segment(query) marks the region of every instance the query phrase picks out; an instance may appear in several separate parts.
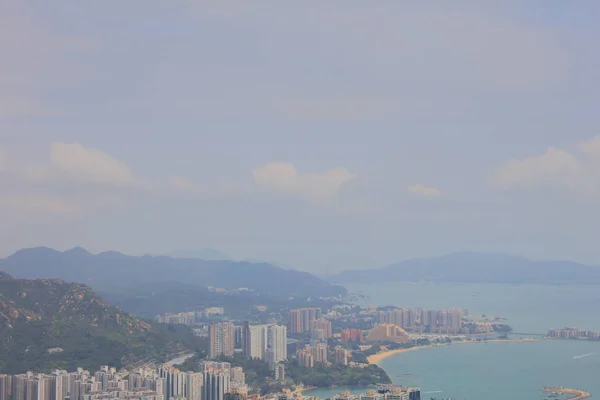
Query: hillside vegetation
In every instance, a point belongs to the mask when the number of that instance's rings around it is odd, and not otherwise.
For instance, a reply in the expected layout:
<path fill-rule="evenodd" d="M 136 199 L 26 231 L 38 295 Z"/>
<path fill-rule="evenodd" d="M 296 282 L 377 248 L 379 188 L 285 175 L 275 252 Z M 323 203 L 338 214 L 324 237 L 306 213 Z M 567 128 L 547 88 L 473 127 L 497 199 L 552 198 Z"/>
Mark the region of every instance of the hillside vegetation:
<path fill-rule="evenodd" d="M 193 351 L 203 351 L 205 344 L 195 337 L 186 327 L 155 324 L 138 319 L 101 299 L 86 285 L 49 279 L 30 280 L 13 278 L 4 272 L 0 272 L 0 373 L 20 373 L 28 370 L 45 371 L 55 368 L 72 370 L 77 367 L 93 369 L 105 364 L 120 367 L 128 363 L 141 360 L 161 362 L 178 353 Z"/>

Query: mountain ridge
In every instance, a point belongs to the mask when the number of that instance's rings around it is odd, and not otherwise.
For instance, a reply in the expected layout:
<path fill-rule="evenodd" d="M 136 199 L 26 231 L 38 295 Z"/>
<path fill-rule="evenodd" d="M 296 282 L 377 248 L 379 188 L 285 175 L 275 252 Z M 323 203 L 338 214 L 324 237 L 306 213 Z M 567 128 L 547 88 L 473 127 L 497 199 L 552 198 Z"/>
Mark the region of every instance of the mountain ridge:
<path fill-rule="evenodd" d="M 320 297 L 332 297 L 346 294 L 345 288 L 330 283 L 307 272 L 285 269 L 266 263 L 253 263 L 242 261 L 212 261 L 197 259 L 178 259 L 165 256 L 131 256 L 116 252 L 105 252 L 94 255 L 81 248 L 76 248 L 62 252 L 46 247 L 38 247 L 29 249 L 22 249 L 4 259 L 0 259 L 0 269 L 20 278 L 36 279 L 41 278 L 53 278 L 84 283 L 99 291 L 126 289 L 136 282 L 141 284 L 165 281 L 177 281 L 205 287 L 210 286 L 227 289 L 245 287 L 261 293 L 267 293 L 275 296 Z"/>
<path fill-rule="evenodd" d="M 188 258 L 201 259 L 209 261 L 220 261 L 224 260 L 233 261 L 234 259 L 228 255 L 216 249 L 210 248 L 204 248 L 196 250 L 182 250 L 172 251 L 165 254 L 164 255 L 171 258 Z"/>
<path fill-rule="evenodd" d="M 512 284 L 527 283 L 566 284 L 600 284 L 600 267 L 581 264 L 570 261 L 535 261 L 521 256 L 499 253 L 457 252 L 438 257 L 420 258 L 407 260 L 381 268 L 366 270 L 350 270 L 327 276 L 328 281 L 340 284 L 357 283 L 379 283 L 395 281 L 415 282 L 422 281 L 458 283 L 508 283 Z"/>

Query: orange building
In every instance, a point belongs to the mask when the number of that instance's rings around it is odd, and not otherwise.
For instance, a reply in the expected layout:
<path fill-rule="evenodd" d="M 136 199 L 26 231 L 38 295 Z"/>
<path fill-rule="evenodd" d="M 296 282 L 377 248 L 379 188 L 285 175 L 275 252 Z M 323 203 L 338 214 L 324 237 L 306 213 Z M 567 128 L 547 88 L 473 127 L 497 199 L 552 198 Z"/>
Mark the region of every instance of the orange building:
<path fill-rule="evenodd" d="M 410 341 L 410 337 L 406 331 L 400 327 L 394 324 L 382 324 L 375 327 L 368 335 L 367 340 L 372 341 L 387 341 L 399 343 L 405 343 Z"/>
<path fill-rule="evenodd" d="M 363 334 L 362 330 L 358 329 L 348 329 L 341 332 L 341 341 L 345 343 L 350 341 L 354 342 L 359 343 L 363 341 Z"/>

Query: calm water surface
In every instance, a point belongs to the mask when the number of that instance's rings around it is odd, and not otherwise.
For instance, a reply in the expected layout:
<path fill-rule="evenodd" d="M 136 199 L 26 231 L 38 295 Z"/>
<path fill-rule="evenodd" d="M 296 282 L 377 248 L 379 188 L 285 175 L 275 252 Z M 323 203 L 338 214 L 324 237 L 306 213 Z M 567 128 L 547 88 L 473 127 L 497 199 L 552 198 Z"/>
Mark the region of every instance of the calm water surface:
<path fill-rule="evenodd" d="M 461 344 L 414 351 L 396 355 L 384 360 L 381 364 L 395 384 L 421 387 L 424 400 L 431 397 L 482 400 L 500 400 L 509 399 L 538 400 L 546 397 L 539 389 L 547 384 L 581 388 L 590 391 L 594 397 L 600 397 L 600 342 L 545 340 L 537 343 L 479 343 Z M 439 308 L 462 307 L 474 313 L 505 317 L 517 333 L 542 333 L 551 328 L 559 328 L 568 325 L 600 331 L 600 286 L 502 285 L 470 285 L 415 283 L 391 283 L 380 285 L 346 285 L 350 291 L 370 296 L 363 304 Z M 318 389 L 307 393 L 321 397 L 331 396 L 347 388 Z M 365 392 L 363 388 L 348 388 L 355 393 Z M 590 353 L 594 355 L 579 358 L 572 358 Z"/>

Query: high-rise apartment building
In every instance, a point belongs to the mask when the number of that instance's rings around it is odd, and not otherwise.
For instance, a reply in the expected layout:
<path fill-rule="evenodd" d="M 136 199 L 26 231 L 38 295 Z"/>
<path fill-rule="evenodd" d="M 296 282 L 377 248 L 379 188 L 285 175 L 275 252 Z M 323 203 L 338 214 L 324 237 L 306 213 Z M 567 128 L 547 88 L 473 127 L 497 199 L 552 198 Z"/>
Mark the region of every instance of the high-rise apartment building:
<path fill-rule="evenodd" d="M 186 372 L 186 383 L 185 381 L 186 388 L 186 400 L 202 400 L 202 394 L 204 382 L 204 377 L 203 373 Z"/>
<path fill-rule="evenodd" d="M 247 337 L 245 339 L 247 346 L 245 353 L 247 358 L 262 359 L 264 355 L 264 351 L 266 348 L 266 344 L 267 340 L 266 335 L 265 325 L 252 325 L 248 327 L 247 333 Z"/>
<path fill-rule="evenodd" d="M 311 330 L 318 330 L 316 329 L 322 330 L 324 335 L 324 339 L 328 339 L 332 337 L 332 325 L 330 321 L 326 319 L 322 318 L 321 319 L 317 319 L 313 320 L 310 321 Z"/>
<path fill-rule="evenodd" d="M 243 354 L 245 358 L 252 358 L 250 353 L 251 351 L 251 337 L 250 326 L 248 321 L 244 321 L 242 329 L 241 337 L 242 343 L 242 348 Z"/>
<path fill-rule="evenodd" d="M 275 365 L 274 370 L 275 379 L 279 381 L 285 381 L 285 364 L 281 363 Z"/>
<path fill-rule="evenodd" d="M 203 395 L 202 400 L 224 400 L 225 394 L 229 392 L 230 382 L 230 378 L 229 373 L 225 373 L 225 371 L 213 370 L 211 371 L 203 372 L 204 381 L 203 384 L 203 389 L 202 393 Z"/>
<path fill-rule="evenodd" d="M 8 375 L 4 374 L 0 374 L 0 400 L 8 400 L 12 395 L 11 391 L 12 392 L 11 388 L 12 384 L 12 377 Z"/>
<path fill-rule="evenodd" d="M 348 365 L 348 351 L 345 349 L 341 347 L 337 347 L 335 350 L 335 363 L 338 365 L 342 365 L 344 366 Z"/>
<path fill-rule="evenodd" d="M 341 332 L 341 341 L 345 343 L 351 341 L 356 343 L 360 343 L 364 340 L 363 337 L 363 331 L 359 329 L 348 329 Z"/>
<path fill-rule="evenodd" d="M 321 309 L 319 308 L 304 308 L 298 309 L 291 310 L 289 314 L 290 324 L 290 333 L 301 333 L 310 331 L 311 327 L 311 321 L 320 319 L 322 314 Z"/>
<path fill-rule="evenodd" d="M 314 365 L 314 361 L 313 354 L 312 354 L 310 346 L 306 345 L 303 349 L 298 349 L 296 353 L 296 357 L 299 365 L 304 368 L 312 368 Z"/>
<path fill-rule="evenodd" d="M 245 374 L 243 371 L 242 367 L 232 367 L 230 371 L 230 377 L 232 384 L 234 383 L 239 386 L 245 384 Z"/>
<path fill-rule="evenodd" d="M 276 363 L 286 361 L 287 357 L 287 327 L 280 325 L 269 325 L 267 329 L 267 348 L 271 349 L 273 353 L 273 362 Z"/>
<path fill-rule="evenodd" d="M 311 347 L 311 351 L 315 363 L 320 363 L 322 364 L 327 362 L 327 346 L 328 345 L 321 343 L 314 346 L 316 347 Z"/>
<path fill-rule="evenodd" d="M 276 363 L 287 359 L 287 327 L 279 325 L 248 325 L 245 330 L 244 342 L 247 344 L 244 350 L 245 357 L 252 358 L 263 359 L 270 362 Z"/>
<path fill-rule="evenodd" d="M 244 326 L 236 326 L 235 329 L 235 335 L 234 348 L 237 349 L 243 349 L 244 347 L 244 343 L 243 339 L 244 335 Z"/>
<path fill-rule="evenodd" d="M 31 374 L 20 374 L 18 375 L 14 375 L 12 381 L 12 400 L 25 400 L 27 389 L 27 383 Z"/>
<path fill-rule="evenodd" d="M 164 367 L 159 370 L 159 378 L 165 378 L 166 382 L 167 392 L 167 398 L 176 397 L 186 397 L 186 374 L 173 367 Z M 134 388 L 130 388 L 130 390 Z"/>
<path fill-rule="evenodd" d="M 217 358 L 222 356 L 229 357 L 233 356 L 235 345 L 235 327 L 233 322 L 227 322 L 211 323 L 209 331 L 209 339 L 210 343 L 209 354 L 209 358 Z"/>
<path fill-rule="evenodd" d="M 327 337 L 325 331 L 322 329 L 312 329 L 311 332 L 311 343 L 322 342 L 327 340 L 326 337 Z"/>
<path fill-rule="evenodd" d="M 0 397 L 17 400 L 53 400 L 55 381 L 54 377 L 50 375 L 40 374 L 35 374 L 28 372 L 27 374 L 23 374 L 11 376 L 5 375 L 0 375 Z"/>

